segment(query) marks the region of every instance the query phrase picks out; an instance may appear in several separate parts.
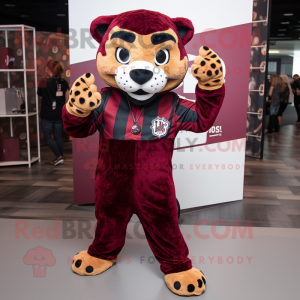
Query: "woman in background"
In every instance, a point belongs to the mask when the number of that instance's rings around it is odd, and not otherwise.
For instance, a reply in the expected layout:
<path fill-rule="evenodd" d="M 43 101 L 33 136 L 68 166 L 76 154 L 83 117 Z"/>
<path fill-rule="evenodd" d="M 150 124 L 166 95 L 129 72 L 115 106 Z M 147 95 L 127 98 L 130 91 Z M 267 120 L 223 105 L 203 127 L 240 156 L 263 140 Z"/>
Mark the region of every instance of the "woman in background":
<path fill-rule="evenodd" d="M 41 114 L 41 125 L 44 139 L 51 149 L 55 156 L 55 159 L 50 163 L 56 166 L 64 163 L 63 156 L 63 142 L 61 134 L 63 125 L 62 116 L 62 110 L 65 103 L 69 97 L 69 85 L 67 81 L 62 78 L 63 69 L 57 60 L 49 60 L 47 64 L 46 71 L 49 78 L 43 78 L 39 83 L 38 92 L 37 90 L 38 95 L 42 97 Z M 53 135 L 54 141 L 52 138 Z"/>
<path fill-rule="evenodd" d="M 293 123 L 295 124 L 300 124 L 300 93 L 299 95 L 300 89 L 300 78 L 298 74 L 294 74 L 293 77 L 293 81 L 291 85 L 292 91 L 294 95 L 294 105 L 297 115 L 297 121 Z"/>
<path fill-rule="evenodd" d="M 291 91 L 291 89 L 287 75 L 280 75 L 283 85 L 283 90 L 281 94 L 281 100 L 278 113 L 278 117 L 279 125 L 282 126 L 282 115 L 286 108 L 288 104 Z"/>
<path fill-rule="evenodd" d="M 272 133 L 274 128 L 274 132 L 279 132 L 279 128 L 278 113 L 280 105 L 281 93 L 283 89 L 283 83 L 281 77 L 277 75 L 274 75 L 271 80 L 271 86 L 269 91 L 269 95 L 268 95 L 271 102 L 270 109 L 270 115 L 268 129 L 268 133 Z"/>

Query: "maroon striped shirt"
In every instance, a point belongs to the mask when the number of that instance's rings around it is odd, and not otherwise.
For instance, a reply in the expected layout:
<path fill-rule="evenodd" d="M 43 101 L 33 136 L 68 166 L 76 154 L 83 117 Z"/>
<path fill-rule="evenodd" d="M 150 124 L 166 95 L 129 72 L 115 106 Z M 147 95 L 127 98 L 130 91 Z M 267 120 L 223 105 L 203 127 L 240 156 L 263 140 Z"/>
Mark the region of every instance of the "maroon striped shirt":
<path fill-rule="evenodd" d="M 167 92 L 158 94 L 156 99 L 144 106 L 130 104 L 135 120 L 137 120 L 142 108 L 143 110 L 137 123 L 141 128 L 141 133 L 137 135 L 131 134 L 131 128 L 134 124 L 125 93 L 117 89 L 109 87 L 101 89 L 102 101 L 101 105 L 85 118 L 81 118 L 70 115 L 64 106 L 63 113 L 63 118 L 65 130 L 73 137 L 82 138 L 93 134 L 98 130 L 101 136 L 108 139 L 125 140 L 152 140 L 159 139 L 174 138 L 180 130 L 192 131 L 198 133 L 207 131 L 213 124 L 220 110 L 225 94 L 225 85 L 219 89 L 211 91 L 203 90 L 196 86 L 196 102 L 182 99 L 175 92 Z"/>

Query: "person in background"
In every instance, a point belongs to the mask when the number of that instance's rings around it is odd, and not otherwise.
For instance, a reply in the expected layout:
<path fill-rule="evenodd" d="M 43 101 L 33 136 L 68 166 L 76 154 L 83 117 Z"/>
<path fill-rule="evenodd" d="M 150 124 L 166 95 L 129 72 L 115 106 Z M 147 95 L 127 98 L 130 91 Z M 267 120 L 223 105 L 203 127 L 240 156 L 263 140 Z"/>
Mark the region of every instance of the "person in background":
<path fill-rule="evenodd" d="M 270 79 L 266 81 L 266 86 L 265 86 L 267 91 L 269 91 L 271 85 L 272 79 L 274 75 L 272 73 L 270 76 Z"/>
<path fill-rule="evenodd" d="M 41 114 L 41 126 L 44 138 L 44 139 L 51 149 L 55 156 L 55 159 L 50 163 L 56 166 L 64 163 L 63 154 L 62 126 L 63 126 L 62 115 L 62 110 L 65 103 L 69 97 L 69 85 L 67 81 L 62 78 L 63 69 L 59 62 L 55 60 L 49 60 L 47 63 L 46 70 L 48 77 L 46 78 L 42 78 L 39 84 L 37 94 L 42 97 Z M 53 135 L 54 141 L 52 138 Z"/>
<path fill-rule="evenodd" d="M 277 75 L 272 76 L 271 86 L 269 92 L 268 97 L 271 102 L 270 109 L 270 115 L 268 129 L 268 133 L 272 133 L 274 128 L 274 132 L 278 132 L 279 130 L 278 113 L 280 105 L 281 94 L 283 89 L 283 85 L 281 77 Z"/>
<path fill-rule="evenodd" d="M 287 75 L 280 75 L 281 78 L 283 83 L 283 90 L 281 94 L 281 100 L 279 109 L 278 113 L 278 117 L 279 125 L 282 126 L 282 115 L 285 110 L 287 106 L 289 101 L 289 97 L 291 92 L 291 89 Z"/>
<path fill-rule="evenodd" d="M 293 123 L 296 124 L 300 124 L 300 78 L 298 74 L 296 74 L 293 76 L 293 80 L 294 80 L 291 85 L 292 91 L 294 95 L 294 106 L 297 113 L 297 121 Z"/>
<path fill-rule="evenodd" d="M 266 90 L 268 91 L 268 95 L 270 90 L 272 80 L 274 75 L 272 73 L 270 76 L 270 79 L 266 81 Z M 270 114 L 270 101 L 267 101 L 266 104 L 266 114 Z"/>

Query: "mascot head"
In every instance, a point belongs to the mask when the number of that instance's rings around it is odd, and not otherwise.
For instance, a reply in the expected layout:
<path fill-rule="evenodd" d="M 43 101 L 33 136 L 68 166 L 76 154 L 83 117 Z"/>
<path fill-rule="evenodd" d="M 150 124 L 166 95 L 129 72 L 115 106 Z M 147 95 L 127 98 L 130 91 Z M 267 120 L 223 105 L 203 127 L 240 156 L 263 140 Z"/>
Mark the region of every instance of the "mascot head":
<path fill-rule="evenodd" d="M 119 88 L 128 95 L 130 100 L 137 104 L 145 104 L 151 101 L 160 93 L 173 89 L 180 84 L 186 73 L 188 66 L 188 61 L 187 54 L 184 47 L 193 37 L 194 29 L 190 20 L 183 18 L 172 18 L 157 12 L 142 10 L 136 10 L 110 16 L 101 16 L 95 19 L 91 24 L 90 30 L 93 37 L 100 45 L 97 54 L 97 68 L 100 76 L 106 84 L 112 87 Z"/>

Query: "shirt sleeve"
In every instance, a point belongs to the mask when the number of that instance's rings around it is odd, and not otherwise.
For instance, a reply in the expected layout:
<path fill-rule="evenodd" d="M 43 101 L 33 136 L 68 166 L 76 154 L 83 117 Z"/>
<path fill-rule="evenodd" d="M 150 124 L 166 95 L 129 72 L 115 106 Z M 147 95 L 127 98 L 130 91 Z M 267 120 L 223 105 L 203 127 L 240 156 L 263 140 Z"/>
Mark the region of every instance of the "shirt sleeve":
<path fill-rule="evenodd" d="M 87 117 L 81 118 L 74 116 L 69 113 L 66 108 L 67 103 L 63 106 L 62 116 L 64 128 L 69 135 L 75 138 L 84 138 L 94 134 L 100 127 L 103 122 L 103 116 L 104 108 L 109 98 L 110 92 L 106 89 L 99 91 L 102 96 L 101 105 L 90 113 Z"/>
<path fill-rule="evenodd" d="M 195 102 L 182 99 L 183 98 L 178 98 L 175 110 L 175 116 L 177 124 L 177 132 L 182 130 L 191 131 L 196 133 L 200 133 L 209 130 L 214 123 L 217 117 L 222 105 L 225 95 L 225 84 L 219 89 L 213 91 L 200 89 L 197 84 L 195 94 L 196 92 L 196 100 Z"/>

